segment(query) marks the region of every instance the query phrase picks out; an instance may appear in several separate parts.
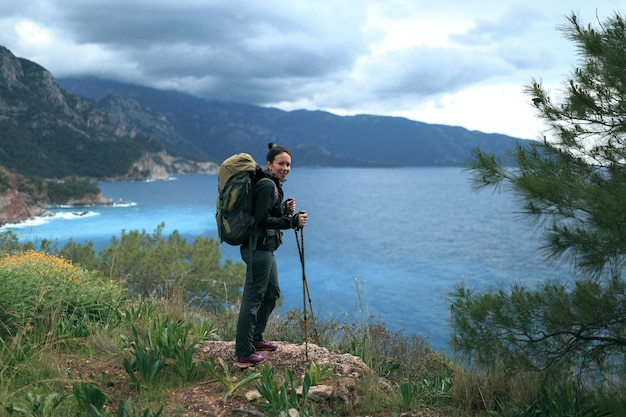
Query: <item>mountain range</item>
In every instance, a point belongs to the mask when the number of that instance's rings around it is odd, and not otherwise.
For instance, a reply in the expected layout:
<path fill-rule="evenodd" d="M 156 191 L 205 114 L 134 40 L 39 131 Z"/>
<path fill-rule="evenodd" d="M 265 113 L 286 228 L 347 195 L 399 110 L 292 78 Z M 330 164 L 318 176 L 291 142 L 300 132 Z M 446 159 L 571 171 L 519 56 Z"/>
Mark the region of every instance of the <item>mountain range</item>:
<path fill-rule="evenodd" d="M 172 143 L 173 148 L 182 153 L 194 149 L 203 157 L 218 162 L 237 152 L 247 152 L 258 158 L 264 158 L 267 142 L 276 142 L 293 150 L 294 164 L 301 166 L 354 166 L 367 167 L 386 166 L 390 167 L 409 166 L 459 166 L 465 164 L 471 150 L 476 147 L 503 157 L 514 145 L 527 143 L 529 141 L 500 134 L 489 134 L 458 127 L 424 123 L 403 118 L 371 115 L 339 116 L 328 112 L 303 110 L 287 111 L 239 103 L 212 101 L 175 91 L 168 91 L 96 78 L 82 77 L 78 78 L 58 78 L 59 85 L 71 94 L 91 99 L 98 106 L 112 113 L 117 104 L 111 102 L 117 100 L 132 100 L 142 109 L 164 117 L 171 129 L 188 141 L 187 148 L 181 148 L 182 142 Z M 140 115 L 136 114 L 135 122 L 140 122 Z"/>

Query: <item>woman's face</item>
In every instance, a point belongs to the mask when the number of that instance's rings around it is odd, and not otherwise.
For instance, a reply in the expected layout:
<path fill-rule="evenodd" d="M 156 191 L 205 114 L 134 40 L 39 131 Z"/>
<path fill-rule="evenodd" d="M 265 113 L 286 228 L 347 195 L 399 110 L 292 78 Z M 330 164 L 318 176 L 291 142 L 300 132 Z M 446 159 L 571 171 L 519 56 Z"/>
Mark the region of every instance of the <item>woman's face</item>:
<path fill-rule="evenodd" d="M 284 152 L 279 154 L 275 157 L 273 162 L 267 161 L 268 171 L 276 176 L 279 180 L 284 181 L 287 175 L 290 171 L 291 163 L 291 157 L 288 153 Z"/>

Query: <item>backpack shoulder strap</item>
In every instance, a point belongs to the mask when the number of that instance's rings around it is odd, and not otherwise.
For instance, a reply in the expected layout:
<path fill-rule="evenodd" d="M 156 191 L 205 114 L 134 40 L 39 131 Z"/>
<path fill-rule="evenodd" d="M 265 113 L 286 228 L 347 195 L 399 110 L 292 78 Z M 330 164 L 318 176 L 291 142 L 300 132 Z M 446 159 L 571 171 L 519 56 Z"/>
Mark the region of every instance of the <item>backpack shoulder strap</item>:
<path fill-rule="evenodd" d="M 257 182 L 258 183 L 262 181 L 268 181 L 273 185 L 274 189 L 274 205 L 279 197 L 277 186 L 275 182 L 271 179 L 265 176 L 264 176 L 260 178 L 259 179 Z"/>

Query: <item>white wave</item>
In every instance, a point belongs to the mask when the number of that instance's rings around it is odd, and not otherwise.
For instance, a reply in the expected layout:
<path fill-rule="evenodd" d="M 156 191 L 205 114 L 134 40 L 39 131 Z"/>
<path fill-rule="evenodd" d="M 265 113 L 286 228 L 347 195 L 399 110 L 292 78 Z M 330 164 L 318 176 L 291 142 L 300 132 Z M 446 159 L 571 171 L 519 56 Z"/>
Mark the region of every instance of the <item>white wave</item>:
<path fill-rule="evenodd" d="M 0 231 L 3 231 L 13 229 L 18 229 L 30 227 L 34 226 L 38 226 L 49 223 L 53 216 L 48 217 L 38 217 L 24 221 L 20 223 L 8 223 L 0 227 Z"/>
<path fill-rule="evenodd" d="M 162 179 L 157 179 L 149 178 L 142 181 L 146 183 L 161 182 L 174 181 L 178 180 L 178 177 L 173 176 Z"/>
<path fill-rule="evenodd" d="M 96 216 L 100 216 L 100 212 L 88 211 L 73 211 L 71 212 L 58 212 L 51 216 L 44 216 L 32 218 L 19 223 L 8 223 L 0 227 L 0 231 L 3 231 L 13 229 L 22 229 L 47 224 L 56 220 L 71 220 Z"/>
<path fill-rule="evenodd" d="M 113 207 L 132 207 L 137 205 L 137 203 L 135 202 L 115 202 L 117 203 L 113 203 Z"/>
<path fill-rule="evenodd" d="M 70 220 L 80 218 L 87 217 L 91 217 L 100 215 L 100 213 L 99 212 L 89 211 L 74 211 L 70 212 L 64 212 L 56 213 L 53 217 Z"/>

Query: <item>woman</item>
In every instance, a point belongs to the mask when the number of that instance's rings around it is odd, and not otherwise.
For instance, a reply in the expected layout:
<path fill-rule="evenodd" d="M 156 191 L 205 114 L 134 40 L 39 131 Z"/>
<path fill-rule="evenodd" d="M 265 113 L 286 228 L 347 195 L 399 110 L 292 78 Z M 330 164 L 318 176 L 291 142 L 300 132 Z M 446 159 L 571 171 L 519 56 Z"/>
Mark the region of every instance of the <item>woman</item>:
<path fill-rule="evenodd" d="M 258 236 L 251 252 L 248 242 L 241 246 L 240 253 L 247 266 L 246 277 L 237 326 L 235 353 L 237 360 L 236 365 L 242 368 L 257 365 L 265 360 L 265 354 L 259 351 L 276 351 L 277 345 L 262 338 L 268 320 L 280 295 L 276 262 L 274 252 L 281 245 L 282 229 L 305 227 L 307 220 L 307 214 L 303 212 L 293 215 L 295 211 L 295 199 L 289 199 L 282 204 L 283 196 L 282 185 L 291 169 L 291 155 L 289 149 L 270 143 L 266 159 L 267 168 L 255 179 L 254 196 L 255 223 Z"/>

